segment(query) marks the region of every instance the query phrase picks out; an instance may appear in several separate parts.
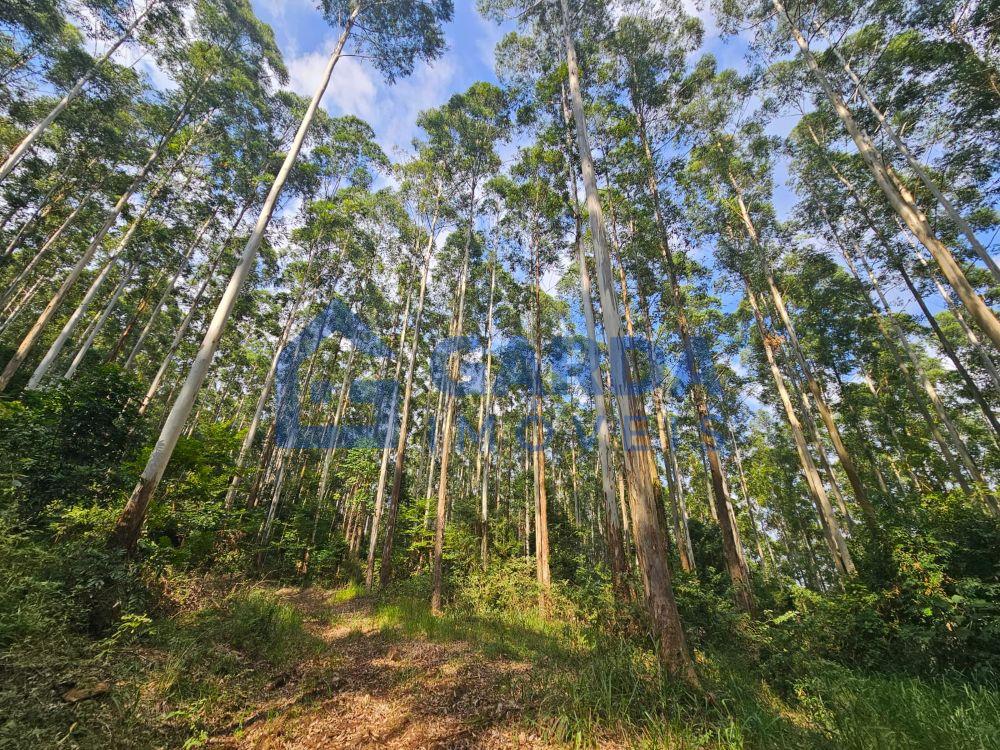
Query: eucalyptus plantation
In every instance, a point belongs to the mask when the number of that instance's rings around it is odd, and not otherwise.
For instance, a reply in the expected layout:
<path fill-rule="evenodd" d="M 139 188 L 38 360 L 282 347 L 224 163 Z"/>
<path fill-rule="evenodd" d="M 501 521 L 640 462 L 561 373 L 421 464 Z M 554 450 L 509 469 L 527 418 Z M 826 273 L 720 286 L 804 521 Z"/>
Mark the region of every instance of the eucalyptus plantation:
<path fill-rule="evenodd" d="M 0 6 L 0 653 L 0 746 L 229 747 L 996 747 L 1000 695 L 1000 330 L 997 326 L 1000 172 L 1000 56 L 995 3 L 987 0 L 712 0 L 614 4 L 601 0 L 487 0 L 459 9 L 448 0 L 147 0 L 20 0 Z"/>

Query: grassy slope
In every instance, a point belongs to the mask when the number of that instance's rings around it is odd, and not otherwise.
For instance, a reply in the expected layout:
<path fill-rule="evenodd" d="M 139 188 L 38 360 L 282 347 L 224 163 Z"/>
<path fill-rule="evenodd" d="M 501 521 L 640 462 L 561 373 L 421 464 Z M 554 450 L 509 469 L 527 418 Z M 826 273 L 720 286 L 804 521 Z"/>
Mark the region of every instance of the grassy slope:
<path fill-rule="evenodd" d="M 1000 690 L 901 677 L 864 675 L 831 665 L 779 688 L 758 677 L 736 654 L 698 652 L 699 667 L 716 700 L 709 706 L 702 697 L 683 694 L 659 675 L 654 658 L 637 636 L 593 640 L 584 626 L 557 617 L 543 619 L 531 608 L 475 614 L 456 605 L 439 618 L 431 616 L 419 587 L 410 587 L 380 601 L 357 599 L 357 589 L 294 591 L 255 587 L 232 593 L 203 589 L 189 606 L 158 620 L 130 619 L 108 639 L 92 641 L 56 628 L 48 638 L 25 638 L 5 651 L 0 662 L 0 747 L 136 747 L 259 744 L 272 733 L 305 737 L 312 731 L 349 738 L 356 726 L 331 726 L 346 695 L 383 701 L 389 713 L 411 712 L 411 724 L 405 738 L 440 738 L 481 730 L 484 745 L 503 746 L 512 736 L 538 746 L 714 748 L 1000 748 Z M 113 685 L 108 695 L 71 705 L 60 698 L 72 684 L 85 687 L 103 679 Z M 447 675 L 469 678 L 464 689 Z M 396 746 L 408 747 L 400 734 Z"/>

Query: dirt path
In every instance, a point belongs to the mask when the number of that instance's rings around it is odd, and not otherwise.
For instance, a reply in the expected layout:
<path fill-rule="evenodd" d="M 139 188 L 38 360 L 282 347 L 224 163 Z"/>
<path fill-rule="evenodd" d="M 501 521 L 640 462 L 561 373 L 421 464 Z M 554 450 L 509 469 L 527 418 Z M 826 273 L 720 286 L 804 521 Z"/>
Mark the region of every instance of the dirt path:
<path fill-rule="evenodd" d="M 293 672 L 280 678 L 273 687 L 273 698 L 229 734 L 211 739 L 210 747 L 278 749 L 347 748 L 550 748 L 521 718 L 524 710 L 523 689 L 530 677 L 530 664 L 486 657 L 465 642 L 439 644 L 420 639 L 398 639 L 375 625 L 370 603 L 362 599 L 331 605 L 328 591 L 287 589 L 278 594 L 302 613 L 309 630 L 323 642 L 315 662 L 298 664 Z"/>

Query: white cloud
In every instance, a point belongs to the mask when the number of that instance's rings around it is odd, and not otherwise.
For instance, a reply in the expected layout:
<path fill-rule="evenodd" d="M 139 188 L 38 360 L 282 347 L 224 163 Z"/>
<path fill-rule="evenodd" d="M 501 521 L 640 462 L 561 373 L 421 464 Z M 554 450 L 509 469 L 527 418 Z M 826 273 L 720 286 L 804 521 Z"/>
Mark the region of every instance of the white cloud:
<path fill-rule="evenodd" d="M 398 81 L 393 87 L 385 87 L 379 99 L 380 119 L 372 123 L 378 132 L 380 143 L 390 154 L 400 150 L 407 150 L 416 131 L 416 119 L 419 113 L 427 109 L 441 105 L 450 96 L 456 69 L 453 57 L 449 54 L 429 65 L 421 62 L 411 77 Z"/>
<path fill-rule="evenodd" d="M 496 46 L 506 33 L 513 27 L 512 23 L 498 25 L 492 21 L 485 19 L 477 12 L 475 17 L 479 32 L 475 40 L 475 45 L 481 60 L 488 70 L 492 71 L 496 69 L 495 50 Z"/>
<path fill-rule="evenodd" d="M 322 102 L 328 110 L 333 109 L 332 114 L 351 114 L 369 120 L 374 117 L 377 92 L 377 86 L 369 74 L 355 58 L 343 57 L 338 62 Z M 320 83 L 328 61 L 325 51 L 317 51 L 291 59 L 288 64 L 291 90 L 304 96 L 311 97 Z M 332 49 L 335 43 L 331 41 L 329 45 L 323 45 L 327 49 Z"/>
<path fill-rule="evenodd" d="M 430 64 L 419 63 L 413 75 L 389 87 L 376 73 L 371 72 L 355 57 L 344 57 L 338 62 L 322 104 L 333 115 L 352 114 L 368 121 L 376 131 L 377 140 L 390 156 L 399 157 L 408 152 L 410 144 L 417 131 L 416 118 L 421 111 L 442 104 L 452 92 L 456 76 L 456 65 L 450 54 Z M 320 82 L 328 60 L 326 51 L 333 48 L 335 42 L 329 38 L 318 50 L 289 59 L 287 66 L 289 73 L 289 88 L 299 94 L 310 98 Z"/>

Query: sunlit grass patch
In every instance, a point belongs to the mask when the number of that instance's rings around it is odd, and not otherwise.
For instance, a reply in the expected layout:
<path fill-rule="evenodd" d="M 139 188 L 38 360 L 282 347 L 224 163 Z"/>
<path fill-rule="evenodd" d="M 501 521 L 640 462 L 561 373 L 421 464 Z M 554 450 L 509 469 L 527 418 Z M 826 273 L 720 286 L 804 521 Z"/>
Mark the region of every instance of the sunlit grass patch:
<path fill-rule="evenodd" d="M 327 602 L 332 605 L 339 605 L 355 599 L 361 596 L 366 592 L 364 588 L 359 582 L 351 582 L 341 587 L 332 590 L 327 598 Z"/>

